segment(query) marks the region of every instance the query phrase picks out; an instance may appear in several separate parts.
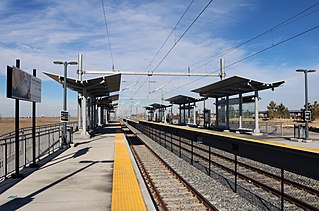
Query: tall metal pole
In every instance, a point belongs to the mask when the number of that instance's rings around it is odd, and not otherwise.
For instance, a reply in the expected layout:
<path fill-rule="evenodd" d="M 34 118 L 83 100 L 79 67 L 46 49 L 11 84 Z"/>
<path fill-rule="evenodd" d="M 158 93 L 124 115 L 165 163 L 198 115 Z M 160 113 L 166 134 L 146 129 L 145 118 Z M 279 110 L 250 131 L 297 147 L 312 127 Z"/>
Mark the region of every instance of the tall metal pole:
<path fill-rule="evenodd" d="M 53 61 L 54 64 L 64 65 L 64 77 L 63 86 L 64 90 L 63 103 L 63 111 L 67 112 L 67 66 L 70 65 L 76 65 L 79 63 L 77 62 L 71 62 Z M 62 141 L 61 146 L 66 145 L 67 145 L 66 134 L 66 130 L 67 122 L 65 121 L 63 121 L 62 139 Z M 68 113 L 67 114 L 68 116 Z"/>
<path fill-rule="evenodd" d="M 35 134 L 36 120 L 36 102 L 32 102 L 32 153 L 33 161 L 31 165 L 29 166 L 32 167 L 38 167 L 38 165 L 36 163 L 36 134 L 35 136 L 36 132 Z M 33 69 L 33 76 L 36 77 L 36 69 Z"/>
<path fill-rule="evenodd" d="M 12 174 L 12 178 L 18 178 L 22 176 L 19 172 L 19 118 L 19 100 L 17 99 L 15 99 L 15 174 Z M 19 68 L 20 68 L 20 60 L 18 59 L 16 59 L 16 67 Z"/>
<path fill-rule="evenodd" d="M 317 71 L 315 70 L 311 70 L 299 69 L 295 71 L 298 72 L 303 72 L 305 76 L 305 114 L 307 113 L 309 108 L 308 107 L 308 81 L 307 77 L 308 73 L 315 72 Z M 309 140 L 309 123 L 307 119 L 305 117 L 305 140 Z"/>
<path fill-rule="evenodd" d="M 305 77 L 305 110 L 307 113 L 308 109 L 308 88 L 307 75 L 308 71 L 304 71 Z M 305 140 L 308 140 L 309 138 L 309 125 L 308 121 L 306 121 L 305 128 Z"/>
<path fill-rule="evenodd" d="M 82 112 L 83 106 L 81 100 L 83 96 L 82 97 L 81 93 L 78 93 L 78 128 L 82 128 L 82 120 L 81 122 L 82 116 Z M 83 72 L 82 72 L 83 56 L 82 54 L 78 54 L 78 80 L 82 81 L 82 76 Z"/>
<path fill-rule="evenodd" d="M 64 90 L 63 106 L 63 110 L 66 111 L 67 111 L 67 67 L 68 63 L 66 62 L 62 63 L 64 64 L 64 84 L 63 82 Z M 65 122 L 63 122 L 63 132 L 62 145 L 67 145 L 66 134 L 66 129 L 67 123 Z"/>

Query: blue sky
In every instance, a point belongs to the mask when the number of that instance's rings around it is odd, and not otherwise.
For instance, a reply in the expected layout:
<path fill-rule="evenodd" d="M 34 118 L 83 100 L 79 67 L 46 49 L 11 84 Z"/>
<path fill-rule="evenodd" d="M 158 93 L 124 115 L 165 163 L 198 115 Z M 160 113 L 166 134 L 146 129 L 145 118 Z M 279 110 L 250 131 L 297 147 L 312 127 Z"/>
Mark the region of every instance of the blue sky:
<path fill-rule="evenodd" d="M 278 1 L 273 0 L 261 1 L 234 0 L 230 1 L 214 0 L 166 58 L 155 71 L 168 72 L 186 72 L 189 66 L 192 72 L 214 72 L 219 69 L 219 57 L 216 56 L 264 32 L 262 36 L 224 55 L 227 77 L 238 75 L 264 82 L 286 81 L 285 85 L 273 91 L 261 91 L 261 109 L 265 110 L 271 100 L 286 105 L 290 109 L 300 109 L 304 103 L 304 79 L 302 74 L 294 72 L 298 69 L 317 69 L 318 72 L 309 75 L 309 102 L 319 101 L 318 82 L 319 82 L 319 28 L 314 28 L 319 26 L 319 1 L 286 0 Z M 21 68 L 30 73 L 35 67 L 42 82 L 42 103 L 38 104 L 38 115 L 58 116 L 62 106 L 62 87 L 44 75 L 42 71 L 62 74 L 63 67 L 52 64 L 53 60 L 75 61 L 80 52 L 84 57 L 83 66 L 84 70 L 110 70 L 112 66 L 101 0 L 49 0 L 45 1 L 39 0 L 22 1 L 18 0 L 2 0 L 0 4 L 0 112 L 1 116 L 14 116 L 14 100 L 5 98 L 6 66 L 15 64 L 15 58 L 21 59 Z M 115 70 L 132 71 L 152 71 L 171 47 L 209 1 L 195 0 L 167 43 L 151 64 L 152 59 L 191 1 L 174 0 L 166 1 L 114 1 L 104 0 Z M 190 90 L 218 81 L 218 77 L 206 77 L 201 79 L 188 77 L 151 77 L 149 84 L 147 76 L 123 76 L 121 86 L 119 105 L 122 113 L 129 113 L 131 107 L 138 106 L 141 113 L 142 107 L 155 102 L 161 102 L 161 98 L 167 98 L 180 94 L 198 97 L 195 93 L 191 93 Z M 76 115 L 76 93 L 68 91 L 68 107 L 71 115 Z M 22 117 L 31 115 L 31 102 L 22 102 L 20 113 Z M 301 14 L 291 21 L 277 28 L 273 27 L 312 6 L 307 12 Z M 69 77 L 77 78 L 76 67 L 69 66 Z M 271 49 L 238 63 L 242 59 L 271 46 Z M 280 43 L 307 30 L 311 31 L 281 44 Z M 86 74 L 84 79 L 98 76 Z M 207 58 L 204 62 L 197 63 Z"/>

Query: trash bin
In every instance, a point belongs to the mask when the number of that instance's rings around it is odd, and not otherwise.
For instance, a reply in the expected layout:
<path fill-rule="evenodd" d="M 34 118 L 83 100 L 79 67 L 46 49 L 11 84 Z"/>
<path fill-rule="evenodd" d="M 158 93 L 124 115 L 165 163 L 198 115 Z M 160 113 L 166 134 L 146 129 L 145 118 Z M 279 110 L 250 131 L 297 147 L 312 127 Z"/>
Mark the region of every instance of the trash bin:
<path fill-rule="evenodd" d="M 295 124 L 294 127 L 294 138 L 299 139 L 304 139 L 305 137 L 305 125 L 301 124 Z"/>
<path fill-rule="evenodd" d="M 73 142 L 73 127 L 72 126 L 68 126 L 67 129 L 67 143 L 72 144 Z"/>

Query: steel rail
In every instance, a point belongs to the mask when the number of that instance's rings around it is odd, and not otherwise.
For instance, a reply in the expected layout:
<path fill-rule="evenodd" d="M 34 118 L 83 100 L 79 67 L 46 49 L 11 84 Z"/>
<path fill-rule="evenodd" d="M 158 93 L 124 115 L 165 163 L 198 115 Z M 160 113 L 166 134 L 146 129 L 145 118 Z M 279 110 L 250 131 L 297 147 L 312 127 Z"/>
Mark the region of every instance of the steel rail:
<path fill-rule="evenodd" d="M 212 161 L 200 154 L 195 152 L 194 153 L 194 148 L 201 151 L 208 153 L 210 152 L 208 150 L 198 146 L 196 144 L 192 144 L 185 141 L 180 140 L 183 144 L 189 147 L 193 147 L 193 150 L 188 149 L 177 144 L 171 141 L 166 139 L 166 137 L 170 136 L 165 135 L 165 136 L 165 144 L 167 140 L 171 146 L 173 145 L 178 148 L 182 148 L 183 151 L 194 155 L 202 159 L 207 162 L 209 162 L 214 165 L 234 175 L 237 174 L 239 178 L 244 179 L 242 180 L 248 181 L 261 188 L 269 192 L 270 192 L 279 197 L 283 195 L 284 199 L 292 203 L 301 208 L 309 210 L 319 210 L 319 209 L 295 197 L 286 194 L 281 192 L 281 191 L 271 187 L 245 175 L 235 171 L 219 163 Z M 262 175 L 269 177 L 278 181 L 283 181 L 285 184 L 290 185 L 301 190 L 305 190 L 309 193 L 319 196 L 319 191 L 312 188 L 285 178 L 282 178 L 278 176 L 241 162 L 237 162 L 237 166 L 238 165 Z M 212 152 L 210 153 L 214 155 L 229 162 L 234 163 L 234 160 L 225 156 L 221 155 L 217 153 Z M 161 130 L 154 129 L 154 132 L 152 129 L 152 135 L 158 138 L 162 138 L 160 132 Z M 156 131 L 160 136 L 156 136 Z M 179 141 L 178 139 L 174 139 L 174 141 Z M 161 143 L 163 141 L 159 140 Z M 190 141 L 192 140 L 186 139 Z"/>
<path fill-rule="evenodd" d="M 179 174 L 171 167 L 158 155 L 146 144 L 142 141 L 144 140 L 139 139 L 150 152 L 169 170 L 174 176 L 176 178 L 183 184 L 183 186 L 187 188 L 193 195 L 194 196 L 209 210 L 217 210 L 215 211 L 219 210 L 213 205 L 205 198 L 194 188 L 188 182 L 182 178 L 180 174 Z M 162 200 L 161 199 L 161 204 L 164 203 L 164 205 L 160 205 L 166 207 L 165 210 L 169 210 L 168 209 L 166 206 L 164 201 Z M 156 191 L 155 191 L 158 195 L 158 197 L 162 199 L 162 198 L 158 192 Z M 148 173 L 147 172 L 144 167 L 143 167 L 146 173 Z M 154 188 L 156 189 L 155 185 L 153 183 Z M 140 159 L 138 155 L 138 158 L 136 159 Z M 136 154 L 137 154 L 135 150 L 134 150 Z M 136 136 L 137 138 L 139 137 L 137 136 Z M 149 177 L 149 176 L 150 175 L 146 176 Z M 141 162 L 140 160 L 138 161 Z"/>

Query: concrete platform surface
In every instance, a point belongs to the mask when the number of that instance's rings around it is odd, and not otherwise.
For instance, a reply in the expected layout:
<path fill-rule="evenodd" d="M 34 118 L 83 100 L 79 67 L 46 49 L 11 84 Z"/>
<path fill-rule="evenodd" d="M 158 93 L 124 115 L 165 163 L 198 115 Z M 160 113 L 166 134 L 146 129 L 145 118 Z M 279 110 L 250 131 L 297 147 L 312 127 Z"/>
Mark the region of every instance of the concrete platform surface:
<path fill-rule="evenodd" d="M 1 193 L 0 198 L 0 211 L 4 210 L 8 211 L 15 210 L 30 210 L 34 211 L 53 210 L 111 210 L 113 164 L 115 136 L 115 128 L 106 128 L 104 132 L 90 139 L 80 139 L 75 136 L 75 146 L 70 148 L 35 171 L 7 190 Z"/>

